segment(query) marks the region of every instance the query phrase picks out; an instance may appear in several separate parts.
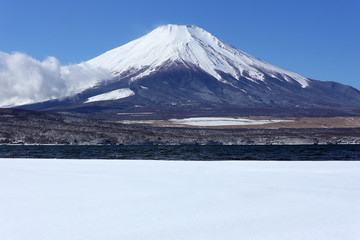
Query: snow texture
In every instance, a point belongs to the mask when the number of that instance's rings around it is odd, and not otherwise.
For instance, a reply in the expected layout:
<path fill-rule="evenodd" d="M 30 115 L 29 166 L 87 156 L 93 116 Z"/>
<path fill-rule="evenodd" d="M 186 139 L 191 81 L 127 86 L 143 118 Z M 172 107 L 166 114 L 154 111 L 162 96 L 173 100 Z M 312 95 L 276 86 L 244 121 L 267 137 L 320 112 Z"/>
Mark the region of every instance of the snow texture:
<path fill-rule="evenodd" d="M 119 89 L 105 93 L 88 98 L 88 100 L 83 103 L 87 103 L 101 101 L 116 100 L 129 97 L 135 95 L 135 94 L 131 89 L 127 88 L 122 88 L 124 89 Z"/>
<path fill-rule="evenodd" d="M 58 240 L 81 239 L 93 240 L 104 239 L 127 239 L 138 240 L 149 239 L 166 240 L 170 239 L 245 240 L 317 240 L 321 239 L 332 240 L 338 239 L 357 240 L 360 235 L 360 162 L 270 162 L 225 161 L 220 162 L 168 161 L 66 160 L 21 159 L 0 159 L 0 239 L 13 240 Z"/>
<path fill-rule="evenodd" d="M 147 75 L 157 70 L 157 68 L 168 62 L 178 61 L 195 65 L 224 83 L 228 83 L 226 80 L 222 79 L 217 70 L 231 75 L 237 80 L 242 76 L 251 81 L 259 80 L 264 82 L 264 72 L 271 76 L 283 81 L 288 81 L 295 80 L 303 87 L 308 87 L 308 79 L 295 73 L 280 68 L 252 56 L 231 46 L 212 35 L 208 32 L 196 26 L 172 25 L 166 25 L 156 29 L 144 36 L 120 47 L 111 50 L 87 62 L 89 65 L 106 69 L 116 76 L 127 73 L 127 75 L 146 68 L 146 70 L 132 79 L 135 80 Z"/>
<path fill-rule="evenodd" d="M 174 119 L 170 119 L 169 121 L 173 123 L 178 124 L 194 126 L 226 126 L 245 125 L 260 125 L 273 123 L 286 122 L 293 121 L 291 120 L 260 120 L 256 119 L 234 118 L 230 118 L 210 117 L 198 117 L 200 118 L 196 118 Z"/>

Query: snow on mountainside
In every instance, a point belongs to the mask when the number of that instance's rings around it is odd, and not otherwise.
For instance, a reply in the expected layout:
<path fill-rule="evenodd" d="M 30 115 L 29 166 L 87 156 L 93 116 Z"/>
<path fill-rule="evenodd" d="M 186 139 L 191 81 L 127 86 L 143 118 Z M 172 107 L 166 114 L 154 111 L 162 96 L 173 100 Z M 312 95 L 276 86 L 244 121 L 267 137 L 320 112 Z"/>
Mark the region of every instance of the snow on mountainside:
<path fill-rule="evenodd" d="M 222 82 L 229 83 L 220 76 L 217 70 L 229 74 L 236 79 L 244 77 L 250 81 L 258 80 L 265 81 L 265 73 L 271 77 L 279 79 L 281 81 L 290 81 L 295 80 L 304 88 L 308 86 L 308 79 L 300 75 L 280 68 L 252 56 L 231 46 L 220 40 L 206 31 L 196 26 L 170 25 L 166 25 L 156 29 L 144 36 L 120 47 L 111 50 L 103 54 L 84 63 L 94 67 L 95 68 L 99 67 L 110 71 L 114 77 L 125 74 L 126 75 L 142 70 L 142 73 L 137 75 L 131 79 L 133 81 L 148 75 L 153 72 L 159 67 L 168 62 L 178 61 L 195 65 Z"/>
<path fill-rule="evenodd" d="M 124 98 L 135 95 L 135 93 L 131 90 L 129 88 L 125 88 L 123 89 L 119 89 L 109 92 L 98 95 L 88 98 L 88 100 L 83 103 L 86 103 L 95 102 L 99 101 L 116 100 Z"/>

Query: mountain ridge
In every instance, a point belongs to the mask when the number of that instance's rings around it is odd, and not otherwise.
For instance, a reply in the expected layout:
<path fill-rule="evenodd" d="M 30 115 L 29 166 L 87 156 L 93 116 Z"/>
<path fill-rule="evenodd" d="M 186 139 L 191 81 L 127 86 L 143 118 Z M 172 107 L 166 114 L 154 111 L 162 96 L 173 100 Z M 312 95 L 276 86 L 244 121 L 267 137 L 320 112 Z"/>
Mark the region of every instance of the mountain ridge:
<path fill-rule="evenodd" d="M 227 81 L 223 80 L 216 70 L 230 74 L 236 79 L 245 76 L 249 81 L 258 80 L 263 80 L 264 76 L 263 71 L 270 72 L 276 79 L 280 74 L 287 81 L 295 80 L 304 87 L 308 86 L 307 78 L 295 73 L 282 69 L 235 48 L 214 36 L 208 32 L 196 26 L 176 25 L 166 25 L 158 28 L 140 38 L 106 52 L 86 62 L 89 66 L 104 68 L 111 72 L 115 77 L 129 70 L 138 71 L 144 68 L 148 67 L 144 73 L 131 80 L 135 80 L 147 75 L 166 62 L 180 61 L 193 64 L 199 67 L 222 82 L 227 83 Z"/>

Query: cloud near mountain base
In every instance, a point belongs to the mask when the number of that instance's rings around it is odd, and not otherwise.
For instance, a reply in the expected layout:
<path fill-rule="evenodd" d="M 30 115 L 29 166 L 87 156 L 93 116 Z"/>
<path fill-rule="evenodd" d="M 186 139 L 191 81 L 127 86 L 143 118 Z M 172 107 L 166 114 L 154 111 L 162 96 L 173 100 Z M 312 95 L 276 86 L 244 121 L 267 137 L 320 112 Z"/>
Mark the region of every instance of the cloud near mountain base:
<path fill-rule="evenodd" d="M 7 107 L 37 102 L 58 98 L 62 98 L 76 93 L 94 85 L 100 80 L 112 78 L 105 70 L 91 68 L 84 63 L 76 65 L 61 66 L 60 62 L 54 57 L 48 57 L 43 61 L 39 61 L 24 53 L 16 52 L 9 54 L 4 52 L 0 52 L 0 107 Z"/>

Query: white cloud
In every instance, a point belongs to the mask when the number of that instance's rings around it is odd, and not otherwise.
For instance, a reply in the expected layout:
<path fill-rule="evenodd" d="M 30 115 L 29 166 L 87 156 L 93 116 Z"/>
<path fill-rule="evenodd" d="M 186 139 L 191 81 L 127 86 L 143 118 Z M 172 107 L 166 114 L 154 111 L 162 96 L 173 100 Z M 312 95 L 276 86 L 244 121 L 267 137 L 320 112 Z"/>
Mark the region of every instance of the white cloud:
<path fill-rule="evenodd" d="M 43 101 L 51 99 L 60 98 L 71 95 L 94 85 L 100 80 L 112 78 L 105 70 L 91 68 L 84 63 L 77 65 L 61 66 L 60 62 L 54 57 L 48 57 L 42 62 L 35 59 L 30 56 L 23 53 L 16 52 L 9 54 L 4 52 L 0 52 L 0 107 L 12 106 Z"/>

